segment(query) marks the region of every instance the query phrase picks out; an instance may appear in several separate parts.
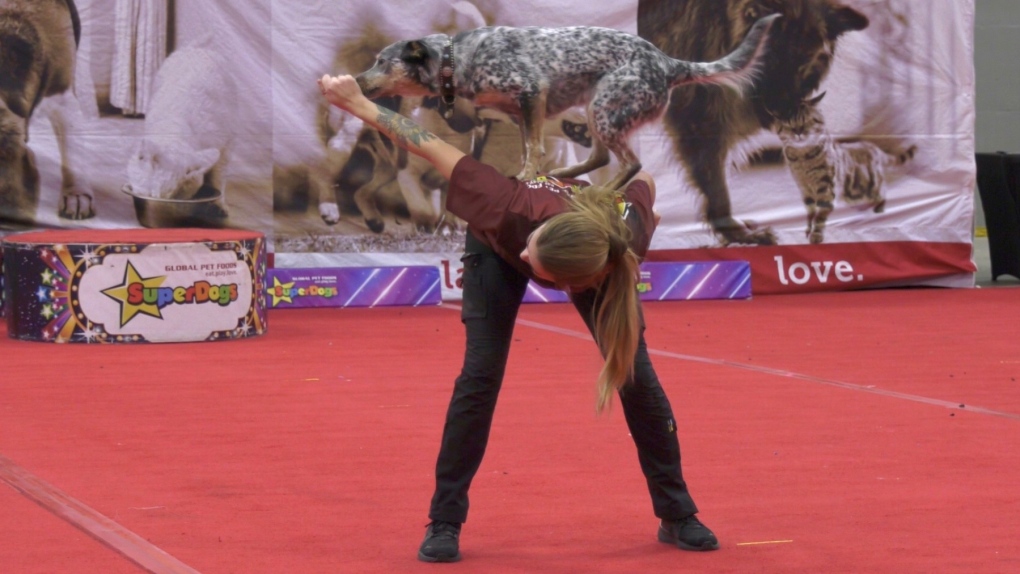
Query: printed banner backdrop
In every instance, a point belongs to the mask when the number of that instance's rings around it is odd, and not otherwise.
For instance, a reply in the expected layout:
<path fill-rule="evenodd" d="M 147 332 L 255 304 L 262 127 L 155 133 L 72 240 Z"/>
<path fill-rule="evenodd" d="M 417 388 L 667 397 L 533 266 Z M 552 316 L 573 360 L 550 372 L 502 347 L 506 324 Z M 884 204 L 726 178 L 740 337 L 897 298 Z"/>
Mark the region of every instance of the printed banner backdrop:
<path fill-rule="evenodd" d="M 82 32 L 77 47 L 74 94 L 43 98 L 29 120 L 27 144 L 39 173 L 38 198 L 24 176 L 23 139 L 4 137 L 0 183 L 0 234 L 35 229 L 119 229 L 143 226 L 207 226 L 257 230 L 265 234 L 277 268 L 432 266 L 438 270 L 444 299 L 458 299 L 463 223 L 442 212 L 444 182 L 417 157 L 403 157 L 373 131 L 323 103 L 314 81 L 324 73 L 356 73 L 370 67 L 378 50 L 391 42 L 488 25 L 605 26 L 643 36 L 669 54 L 689 60 L 714 60 L 727 52 L 766 6 L 781 6 L 788 16 L 777 24 L 756 94 L 743 100 L 716 88 L 676 88 L 670 112 L 633 136 L 632 143 L 646 170 L 656 177 L 661 224 L 653 239 L 649 261 L 750 261 L 754 294 L 902 285 L 973 286 L 971 247 L 974 192 L 974 139 L 973 0 L 635 0 L 631 2 L 503 0 L 283 1 L 77 0 Z M 429 99 L 405 99 L 391 104 L 452 143 L 513 175 L 520 167 L 520 136 L 511 117 L 458 100 L 455 121 L 445 122 Z M 583 109 L 547 120 L 544 170 L 587 158 Z M 593 183 L 607 181 L 616 161 L 588 176 Z M 54 126 L 67 135 L 64 155 Z"/>

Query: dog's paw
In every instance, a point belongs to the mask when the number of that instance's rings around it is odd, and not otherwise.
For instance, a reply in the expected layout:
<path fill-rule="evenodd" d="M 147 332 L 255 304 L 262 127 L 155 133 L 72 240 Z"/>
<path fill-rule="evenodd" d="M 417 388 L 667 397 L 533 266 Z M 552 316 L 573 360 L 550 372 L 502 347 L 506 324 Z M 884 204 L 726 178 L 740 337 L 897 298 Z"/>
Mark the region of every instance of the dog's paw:
<path fill-rule="evenodd" d="M 375 233 L 381 233 L 385 227 L 385 222 L 381 219 L 370 219 L 366 218 L 365 222 L 369 229 Z"/>
<path fill-rule="evenodd" d="M 731 219 L 727 225 L 715 225 L 714 227 L 717 234 L 720 238 L 721 243 L 725 246 L 734 245 L 773 245 L 777 244 L 776 236 L 771 228 L 767 226 L 759 229 L 757 223 L 753 221 L 748 221 L 741 224 Z"/>
<path fill-rule="evenodd" d="M 320 216 L 325 223 L 329 225 L 334 225 L 340 221 L 340 211 L 338 205 L 335 203 L 329 202 L 319 203 L 319 212 Z"/>
<path fill-rule="evenodd" d="M 93 196 L 90 190 L 72 189 L 63 190 L 58 212 L 59 217 L 71 220 L 81 220 L 91 218 L 95 216 L 95 211 L 93 205 Z"/>

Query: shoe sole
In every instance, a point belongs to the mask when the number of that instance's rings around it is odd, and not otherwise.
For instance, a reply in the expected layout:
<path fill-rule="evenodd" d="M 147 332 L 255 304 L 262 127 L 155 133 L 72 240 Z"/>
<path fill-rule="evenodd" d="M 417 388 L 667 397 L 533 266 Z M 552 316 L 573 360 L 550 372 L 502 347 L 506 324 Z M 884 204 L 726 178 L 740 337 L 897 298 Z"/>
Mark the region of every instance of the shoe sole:
<path fill-rule="evenodd" d="M 658 540 L 662 543 L 671 544 L 683 550 L 692 551 L 708 551 L 717 550 L 719 546 L 718 542 L 702 546 L 693 546 L 674 539 L 670 536 L 668 532 L 665 532 L 660 529 L 658 535 Z"/>
<path fill-rule="evenodd" d="M 452 557 L 444 555 L 436 556 L 435 557 L 426 555 L 419 551 L 418 558 L 421 561 L 431 563 L 449 563 L 461 561 L 461 555 L 459 552 Z"/>

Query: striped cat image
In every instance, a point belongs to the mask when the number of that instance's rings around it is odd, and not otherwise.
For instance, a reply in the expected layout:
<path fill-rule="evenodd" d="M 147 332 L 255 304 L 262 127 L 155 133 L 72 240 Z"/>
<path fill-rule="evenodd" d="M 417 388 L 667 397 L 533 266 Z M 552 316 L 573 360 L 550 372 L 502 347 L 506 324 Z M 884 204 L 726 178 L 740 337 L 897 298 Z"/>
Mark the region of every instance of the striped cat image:
<path fill-rule="evenodd" d="M 901 166 L 914 157 L 917 148 L 913 145 L 899 153 L 893 154 L 868 141 L 837 140 L 827 131 L 823 117 L 817 106 L 825 92 L 815 98 L 802 102 L 796 114 L 779 125 L 777 133 L 783 145 L 783 154 L 793 177 L 801 192 L 807 211 L 807 224 L 806 235 L 812 244 L 823 243 L 826 220 L 833 209 L 837 191 L 843 201 L 849 205 L 870 207 L 875 213 L 881 213 L 886 205 L 883 191 L 886 167 Z"/>

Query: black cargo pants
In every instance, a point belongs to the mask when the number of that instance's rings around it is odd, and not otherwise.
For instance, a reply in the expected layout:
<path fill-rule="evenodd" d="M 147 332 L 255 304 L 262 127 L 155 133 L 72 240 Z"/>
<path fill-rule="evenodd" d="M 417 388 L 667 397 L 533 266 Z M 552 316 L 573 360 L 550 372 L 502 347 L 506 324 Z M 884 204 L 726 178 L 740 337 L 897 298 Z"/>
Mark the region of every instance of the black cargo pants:
<path fill-rule="evenodd" d="M 468 490 L 484 456 L 498 395 L 503 379 L 517 314 L 529 279 L 468 233 L 464 257 L 462 318 L 466 331 L 466 350 L 462 370 L 456 381 L 445 424 L 436 469 L 436 487 L 428 516 L 432 520 L 462 523 L 466 521 L 469 504 Z M 634 367 L 634 376 L 619 394 L 627 424 L 637 446 L 639 463 L 646 478 L 656 516 L 665 519 L 678 519 L 698 512 L 681 474 L 679 445 L 671 407 L 652 366 L 644 340 L 643 327 Z M 598 301 L 594 290 L 572 295 L 573 303 L 591 331 L 593 312 Z"/>

